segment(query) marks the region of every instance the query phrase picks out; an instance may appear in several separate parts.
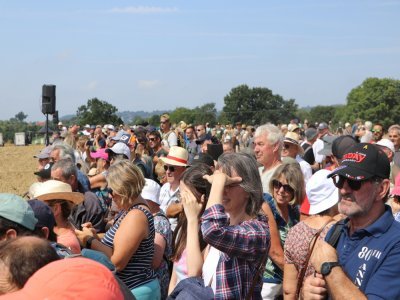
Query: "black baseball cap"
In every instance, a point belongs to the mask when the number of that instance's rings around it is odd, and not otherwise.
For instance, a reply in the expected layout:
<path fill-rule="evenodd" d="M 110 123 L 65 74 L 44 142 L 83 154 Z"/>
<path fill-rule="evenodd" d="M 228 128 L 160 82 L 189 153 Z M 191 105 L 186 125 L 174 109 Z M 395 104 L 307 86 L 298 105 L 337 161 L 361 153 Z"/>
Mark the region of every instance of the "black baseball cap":
<path fill-rule="evenodd" d="M 334 156 L 339 159 L 342 159 L 343 156 L 349 148 L 356 144 L 357 144 L 357 142 L 352 136 L 348 135 L 342 135 L 333 140 L 331 148 L 331 151 Z"/>
<path fill-rule="evenodd" d="M 44 168 L 39 171 L 33 173 L 36 175 L 42 178 L 43 179 L 50 179 L 51 177 L 51 169 L 53 165 L 53 163 L 49 163 L 45 165 Z"/>
<path fill-rule="evenodd" d="M 341 165 L 332 172 L 328 177 L 331 177 L 335 175 L 340 175 L 356 181 L 366 180 L 376 176 L 385 179 L 389 178 L 390 172 L 390 163 L 386 154 L 380 149 L 373 144 L 365 143 L 360 143 L 353 146 L 343 155 Z"/>

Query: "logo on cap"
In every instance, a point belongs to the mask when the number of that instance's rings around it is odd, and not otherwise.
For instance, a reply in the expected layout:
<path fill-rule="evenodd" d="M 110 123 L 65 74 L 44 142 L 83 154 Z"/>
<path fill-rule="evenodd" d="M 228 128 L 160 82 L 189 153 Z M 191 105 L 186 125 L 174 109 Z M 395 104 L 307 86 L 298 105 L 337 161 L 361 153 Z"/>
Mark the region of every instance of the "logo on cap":
<path fill-rule="evenodd" d="M 348 153 L 343 156 L 343 161 L 349 161 L 357 163 L 361 163 L 366 157 L 366 154 L 360 153 Z"/>

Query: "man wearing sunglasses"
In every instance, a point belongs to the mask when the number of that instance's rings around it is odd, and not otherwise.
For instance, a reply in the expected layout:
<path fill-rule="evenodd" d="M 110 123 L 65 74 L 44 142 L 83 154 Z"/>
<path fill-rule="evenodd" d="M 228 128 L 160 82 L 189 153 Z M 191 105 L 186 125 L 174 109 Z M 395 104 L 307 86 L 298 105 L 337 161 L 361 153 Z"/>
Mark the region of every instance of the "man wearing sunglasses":
<path fill-rule="evenodd" d="M 381 140 L 384 134 L 384 130 L 383 125 L 379 124 L 375 124 L 372 129 L 373 139 L 374 143 L 376 143 Z"/>
<path fill-rule="evenodd" d="M 166 172 L 167 183 L 163 185 L 160 191 L 160 207 L 166 214 L 169 219 L 171 226 L 172 231 L 174 231 L 177 224 L 177 216 L 183 209 L 180 199 L 179 190 L 179 185 L 181 177 L 183 173 L 188 165 L 188 153 L 186 149 L 177 146 L 173 146 L 166 157 L 159 158 L 165 163 L 164 168 Z"/>
<path fill-rule="evenodd" d="M 398 265 L 400 258 L 400 224 L 394 220 L 390 207 L 385 205 L 389 192 L 389 182 L 390 166 L 389 161 L 385 153 L 373 144 L 361 143 L 350 148 L 344 155 L 340 166 L 327 177 L 332 177 L 340 195 L 339 211 L 348 217 L 331 228 L 326 237 L 326 241 L 336 245 L 336 249 L 326 242 L 319 240 L 315 247 L 310 261 L 317 273 L 307 278 L 303 287 L 303 293 L 304 299 L 319 299 L 328 292 L 333 299 L 400 299 L 400 269 Z M 339 234 L 337 243 L 332 242 L 335 231 Z"/>

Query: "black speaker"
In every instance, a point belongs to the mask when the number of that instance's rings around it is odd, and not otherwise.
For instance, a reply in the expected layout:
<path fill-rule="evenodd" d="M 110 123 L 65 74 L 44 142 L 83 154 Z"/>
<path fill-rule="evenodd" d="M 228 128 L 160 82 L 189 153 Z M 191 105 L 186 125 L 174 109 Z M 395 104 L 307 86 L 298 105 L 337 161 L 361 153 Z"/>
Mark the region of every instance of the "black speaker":
<path fill-rule="evenodd" d="M 54 115 L 53 113 L 53 124 L 58 125 L 59 122 L 58 111 L 55 111 Z"/>
<path fill-rule="evenodd" d="M 43 85 L 42 90 L 42 113 L 45 114 L 54 114 L 56 109 L 56 86 L 54 85 Z"/>

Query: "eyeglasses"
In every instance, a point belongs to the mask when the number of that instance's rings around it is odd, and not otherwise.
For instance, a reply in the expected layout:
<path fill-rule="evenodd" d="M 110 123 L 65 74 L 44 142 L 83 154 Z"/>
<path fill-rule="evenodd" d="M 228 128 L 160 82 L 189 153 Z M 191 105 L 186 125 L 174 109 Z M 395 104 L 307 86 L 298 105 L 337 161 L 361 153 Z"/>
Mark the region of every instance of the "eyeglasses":
<path fill-rule="evenodd" d="M 272 182 L 273 188 L 277 189 L 278 190 L 282 188 L 283 186 L 283 190 L 287 193 L 294 193 L 294 189 L 289 185 L 287 184 L 283 184 L 279 181 L 277 180 L 273 180 Z"/>
<path fill-rule="evenodd" d="M 345 182 L 347 182 L 348 186 L 354 191 L 358 191 L 362 186 L 365 182 L 372 181 L 373 181 L 379 184 L 380 180 L 379 178 L 375 178 L 364 180 L 353 180 L 346 178 L 347 177 L 337 175 L 332 177 L 334 184 L 338 189 L 342 189 L 344 185 Z"/>
<path fill-rule="evenodd" d="M 175 172 L 175 167 L 174 166 L 170 166 L 164 165 L 164 169 L 165 171 L 169 170 L 171 172 Z"/>
<path fill-rule="evenodd" d="M 157 139 L 155 138 L 149 138 L 148 140 L 152 142 L 153 142 Z"/>
<path fill-rule="evenodd" d="M 380 133 L 382 131 L 378 129 L 379 130 L 376 129 L 371 131 L 374 133 Z"/>

